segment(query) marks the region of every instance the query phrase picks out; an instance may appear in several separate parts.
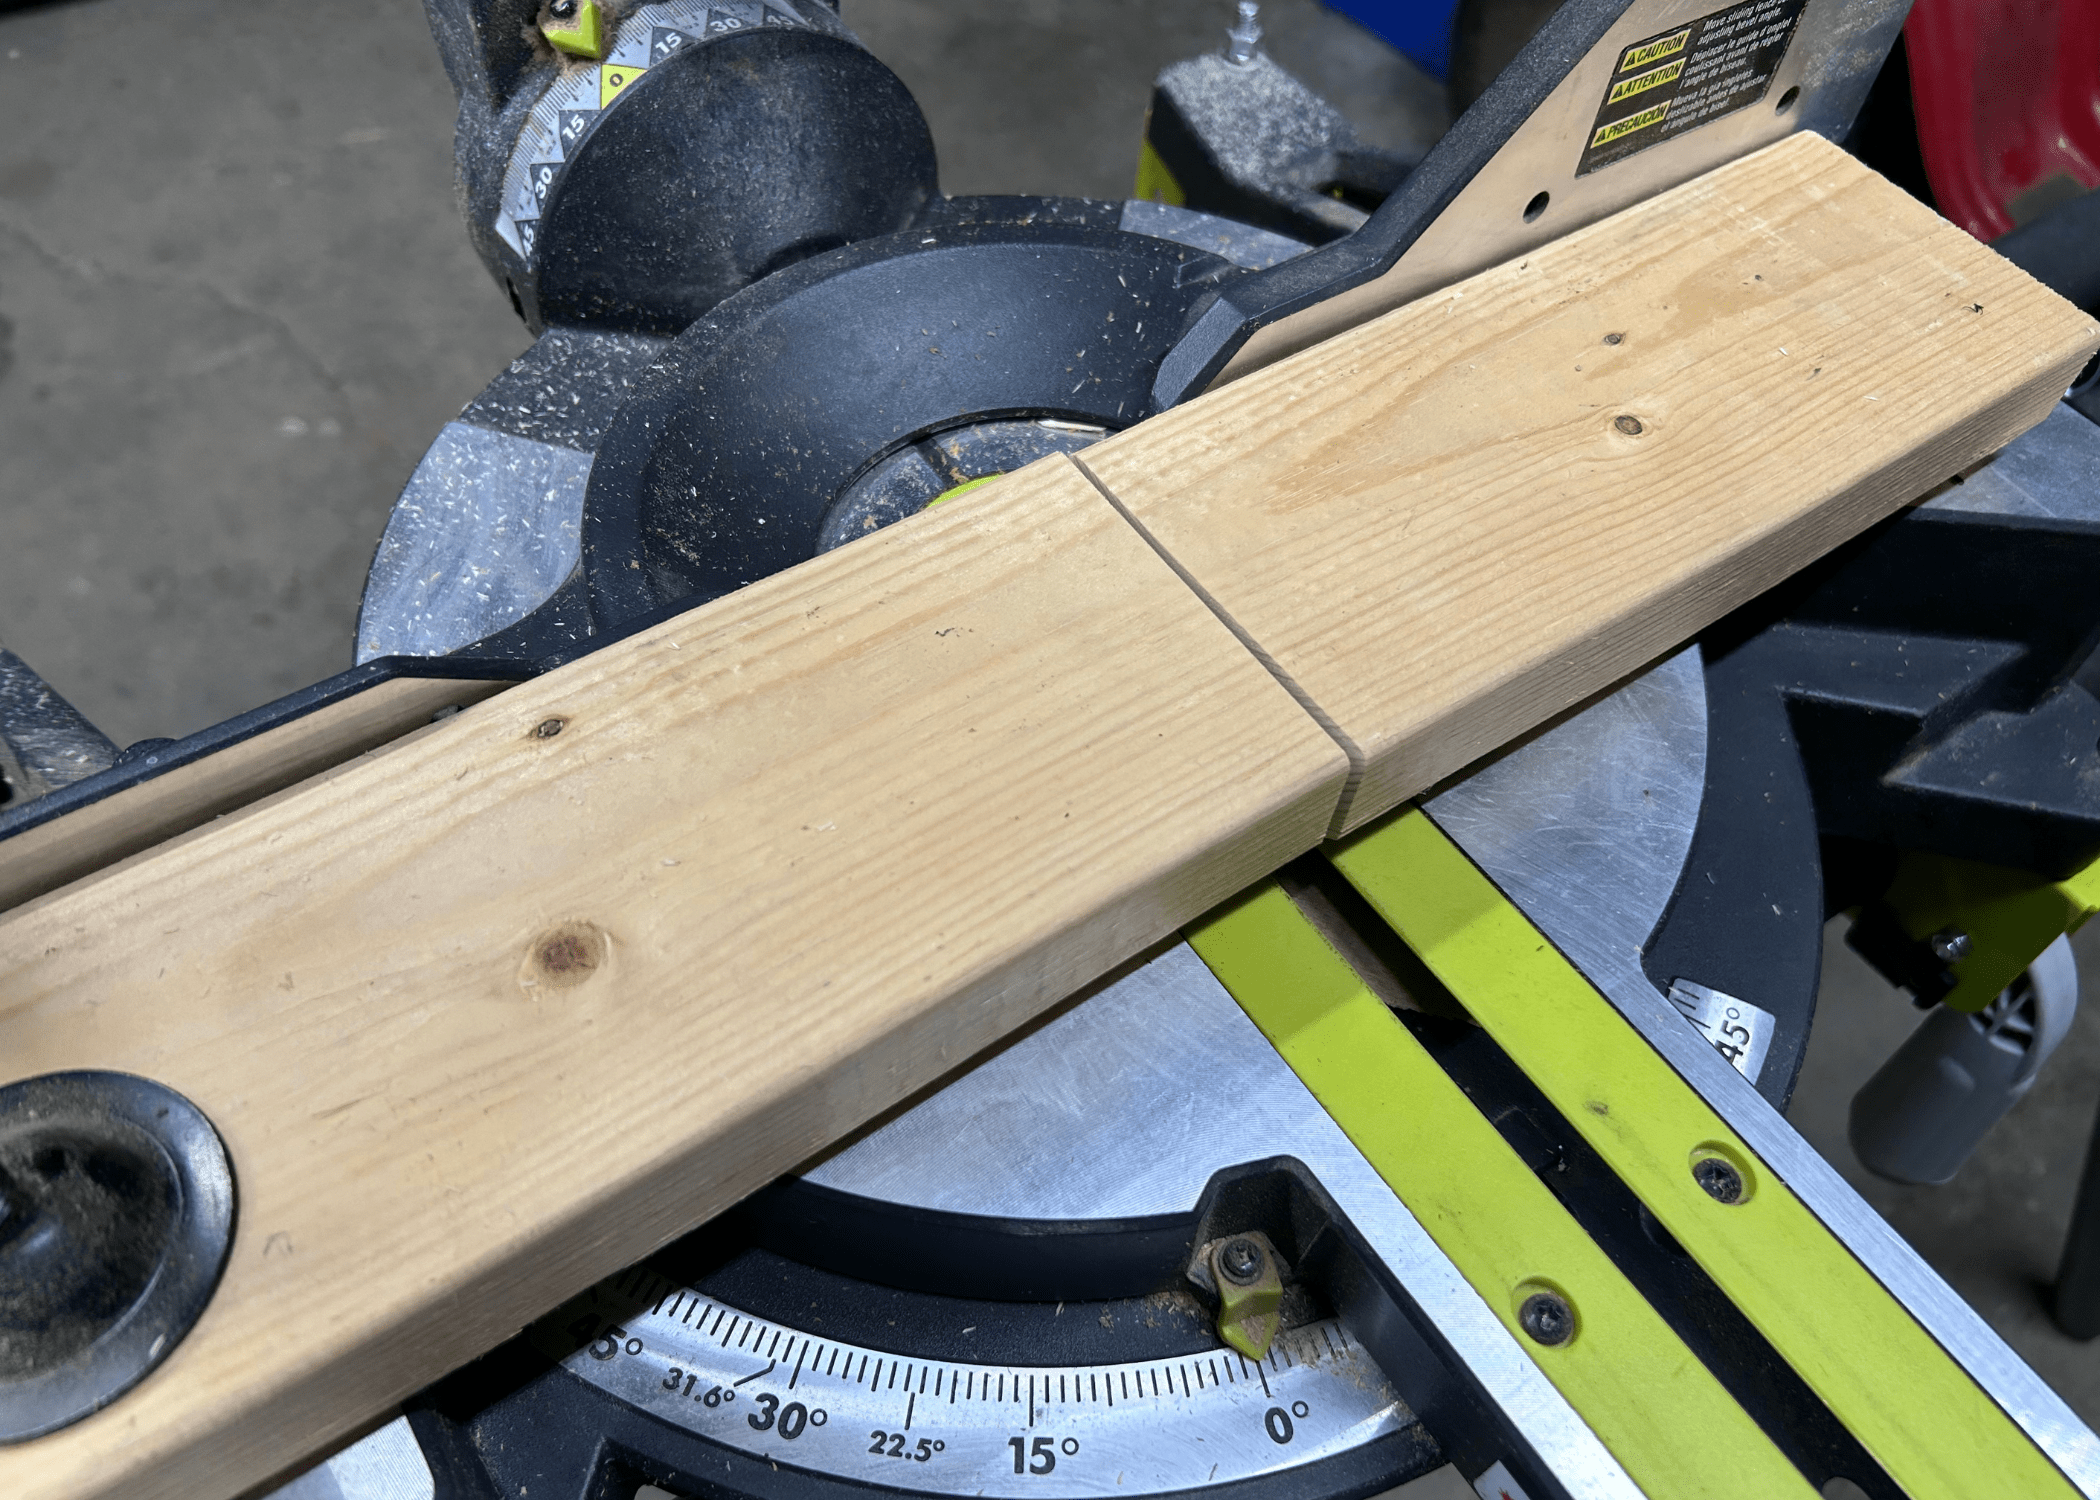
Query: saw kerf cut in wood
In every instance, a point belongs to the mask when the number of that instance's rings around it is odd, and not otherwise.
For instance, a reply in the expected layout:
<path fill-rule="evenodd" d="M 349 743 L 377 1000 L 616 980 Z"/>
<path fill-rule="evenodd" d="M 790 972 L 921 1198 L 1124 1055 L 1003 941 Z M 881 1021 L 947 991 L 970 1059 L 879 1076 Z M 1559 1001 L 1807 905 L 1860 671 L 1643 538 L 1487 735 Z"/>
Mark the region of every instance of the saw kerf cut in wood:
<path fill-rule="evenodd" d="M 1592 694 L 2041 417 L 2100 329 L 1825 145 L 1799 137 L 1089 449 L 1043 463 L 623 641 L 0 917 L 0 1050 L 12 1076 L 97 1067 L 147 1075 L 195 1101 L 226 1138 L 241 1200 L 229 1271 L 203 1319 L 159 1370 L 102 1414 L 0 1455 L 0 1494 L 16 1500 L 230 1496 L 286 1469 L 585 1287 L 716 1214 L 1278 865 Z"/>
<path fill-rule="evenodd" d="M 730 1205 L 1320 838 L 1347 770 L 1342 753 L 1061 457 L 467 709 L 389 753 L 356 763 L 11 915 L 0 928 L 0 1054 L 25 1075 L 95 1065 L 150 1075 L 197 1103 L 226 1139 L 239 1189 L 238 1237 L 215 1301 L 169 1361 L 109 1412 L 0 1457 L 0 1492 L 11 1500 L 230 1495 L 512 1334 L 525 1321 Z"/>
<path fill-rule="evenodd" d="M 1350 751 L 1354 777 L 1334 831 L 1355 829 L 1654 659 L 1833 547 L 1986 456 L 2044 417 L 2100 339 L 2092 320 L 1822 138 L 1802 132 L 1646 203 L 1382 317 L 1086 450 L 1078 460 Z"/>

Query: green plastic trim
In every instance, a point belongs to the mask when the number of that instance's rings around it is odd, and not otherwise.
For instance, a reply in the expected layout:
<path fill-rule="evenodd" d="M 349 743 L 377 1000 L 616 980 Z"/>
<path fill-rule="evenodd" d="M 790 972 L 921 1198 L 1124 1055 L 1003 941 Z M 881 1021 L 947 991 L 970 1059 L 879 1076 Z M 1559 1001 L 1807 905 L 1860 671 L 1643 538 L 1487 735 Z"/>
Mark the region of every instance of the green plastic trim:
<path fill-rule="evenodd" d="M 2026 872 L 1912 850 L 1904 855 L 1885 899 L 1907 935 L 1920 942 L 1945 929 L 1956 928 L 1968 935 L 1973 946 L 1968 955 L 1950 966 L 1958 982 L 1940 1003 L 1971 1014 L 1985 1008 L 2059 936 L 2078 930 L 2100 905 L 2100 860 L 2060 882 Z"/>
<path fill-rule="evenodd" d="M 926 503 L 923 509 L 930 509 L 943 504 L 959 496 L 1004 476 L 1003 472 L 983 476 L 965 481 L 942 492 Z"/>
<path fill-rule="evenodd" d="M 1133 195 L 1139 200 L 1159 202 L 1173 206 L 1186 206 L 1186 192 L 1148 139 L 1142 139 Z"/>
<path fill-rule="evenodd" d="M 592 60 L 602 58 L 605 48 L 604 16 L 598 0 L 579 0 L 574 16 L 564 21 L 550 15 L 540 23 L 541 33 L 552 46 L 569 55 Z"/>
<path fill-rule="evenodd" d="M 1186 931 L 1193 948 L 1644 1492 L 1654 1497 L 1813 1497 L 1814 1491 L 1407 1030 L 1275 885 L 1266 883 Z M 1557 1294 L 1575 1309 L 1575 1335 L 1560 1345 L 1541 1345 L 1522 1331 L 1518 1309 L 1540 1291 Z"/>
<path fill-rule="evenodd" d="M 1210 1267 L 1220 1304 L 1215 1326 L 1221 1341 L 1256 1363 L 1266 1358 L 1280 1325 L 1280 1311 L 1283 1290 L 1274 1255 L 1264 1236 L 1265 1255 L 1259 1278 L 1251 1285 L 1236 1284 L 1221 1268 L 1217 1250 L 1212 1253 Z"/>
<path fill-rule="evenodd" d="M 1427 817 L 1408 808 L 1333 848 L 1329 857 L 1373 906 L 1913 1499 L 2076 1496 L 2057 1468 L 1663 1059 Z M 1712 1198 L 1694 1181 L 1692 1162 L 1716 1154 L 1735 1166 L 1748 1191 L 1733 1205 Z"/>

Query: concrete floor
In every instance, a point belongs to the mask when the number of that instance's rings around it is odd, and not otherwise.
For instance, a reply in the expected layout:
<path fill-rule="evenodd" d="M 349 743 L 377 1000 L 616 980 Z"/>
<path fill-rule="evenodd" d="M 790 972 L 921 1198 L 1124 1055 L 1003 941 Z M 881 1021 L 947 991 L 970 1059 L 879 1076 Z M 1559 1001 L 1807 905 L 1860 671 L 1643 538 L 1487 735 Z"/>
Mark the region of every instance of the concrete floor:
<path fill-rule="evenodd" d="M 0 145 L 0 635 L 119 741 L 193 730 L 346 666 L 359 585 L 388 509 L 426 443 L 527 340 L 468 248 L 451 202 L 451 97 L 415 0 L 86 0 L 0 14 L 0 87 L 10 126 Z M 1231 6 L 1217 0 L 844 0 L 847 19 L 917 93 L 932 120 L 949 191 L 1127 192 L 1150 78 L 1160 65 L 1216 43 Z M 2083 1016 L 2051 1071 L 1950 1187 L 1903 1190 L 1865 1178 L 1842 1139 L 1846 1100 L 1908 1029 L 1916 1015 L 1836 942 L 1794 1116 L 1803 1130 L 2082 1414 L 2100 1424 L 2100 1350 L 2061 1338 L 2042 1315 L 2036 1289 L 2051 1273 L 2100 1085 L 2100 1013 Z M 1275 53 L 1390 142 L 1434 133 L 1442 122 L 1414 70 L 1308 0 L 1267 5 Z M 2100 974 L 2100 927 L 2079 945 L 2089 974 Z"/>
<path fill-rule="evenodd" d="M 0 600 L 0 636 L 118 741 L 186 733 L 346 667 L 359 587 L 390 503 L 433 434 L 528 341 L 468 247 L 451 203 L 451 95 L 416 1 L 91 0 L 0 17 L 0 87 L 12 124 L 0 149 Z"/>
<path fill-rule="evenodd" d="M 10 118 L 0 165 L 0 636 L 118 742 L 191 732 L 347 666 L 358 593 L 388 509 L 429 441 L 529 341 L 469 248 L 452 200 L 452 98 L 417 0 L 82 0 L 0 15 L 0 92 Z M 922 99 L 933 125 L 948 191 L 1128 194 L 1151 77 L 1163 64 L 1215 44 L 1232 8 L 1221 0 L 846 0 L 845 16 Z M 1311 0 L 1272 0 L 1267 12 L 1275 54 L 1362 116 L 1373 139 L 1430 139 L 1443 127 L 1438 100 L 1411 66 Z"/>
<path fill-rule="evenodd" d="M 1860 1166 L 1845 1138 L 1849 1099 L 1920 1021 L 1907 995 L 1892 989 L 1841 941 L 1842 918 L 1826 932 L 1824 975 L 1815 1022 L 1790 1121 L 2028 1362 L 2060 1392 L 2089 1425 L 2100 1427 L 2100 1342 L 2085 1345 L 2063 1336 L 2048 1319 L 2043 1299 L 2054 1276 L 2100 1092 L 2100 921 L 2073 938 L 2087 997 L 2068 1036 L 2028 1096 L 2001 1121 L 1951 1183 L 1937 1187 L 1905 1187 L 1875 1178 Z"/>

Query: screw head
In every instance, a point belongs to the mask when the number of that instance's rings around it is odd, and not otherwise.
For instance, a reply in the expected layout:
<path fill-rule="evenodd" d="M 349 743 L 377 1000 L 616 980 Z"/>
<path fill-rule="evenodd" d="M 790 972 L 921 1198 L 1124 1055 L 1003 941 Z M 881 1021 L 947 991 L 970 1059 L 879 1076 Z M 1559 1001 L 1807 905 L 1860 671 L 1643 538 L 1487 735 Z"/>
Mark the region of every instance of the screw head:
<path fill-rule="evenodd" d="M 574 18 L 578 8 L 578 0 L 550 0 L 549 13 L 552 18 L 566 21 Z"/>
<path fill-rule="evenodd" d="M 1219 1250 L 1216 1260 L 1217 1268 L 1226 1278 L 1239 1285 L 1248 1285 L 1260 1279 L 1265 1269 L 1265 1258 L 1259 1246 L 1250 1239 L 1241 1238 L 1230 1241 Z"/>
<path fill-rule="evenodd" d="M 1559 1346 L 1569 1341 L 1575 1333 L 1575 1318 L 1573 1309 L 1564 1298 L 1554 1293 L 1541 1291 L 1533 1294 L 1524 1301 L 1519 1310 L 1518 1321 L 1524 1332 L 1535 1341 L 1546 1346 Z"/>
<path fill-rule="evenodd" d="M 1618 432 L 1630 436 L 1640 435 L 1644 430 L 1642 422 L 1636 417 L 1626 413 L 1615 418 L 1613 425 Z"/>
<path fill-rule="evenodd" d="M 538 724 L 534 731 L 534 736 L 543 739 L 553 738 L 561 733 L 565 723 L 563 719 L 556 717 L 547 719 Z"/>
<path fill-rule="evenodd" d="M 1960 929 L 1949 927 L 1933 934 L 1929 940 L 1932 953 L 1943 963 L 1955 963 L 1968 956 L 1973 950 L 1973 941 L 1968 934 Z"/>
<path fill-rule="evenodd" d="M 1744 1194 L 1744 1182 L 1738 1170 L 1726 1160 L 1718 1157 L 1704 1157 L 1693 1164 L 1692 1173 L 1696 1182 L 1709 1196 L 1724 1204 L 1734 1204 L 1742 1201 Z"/>

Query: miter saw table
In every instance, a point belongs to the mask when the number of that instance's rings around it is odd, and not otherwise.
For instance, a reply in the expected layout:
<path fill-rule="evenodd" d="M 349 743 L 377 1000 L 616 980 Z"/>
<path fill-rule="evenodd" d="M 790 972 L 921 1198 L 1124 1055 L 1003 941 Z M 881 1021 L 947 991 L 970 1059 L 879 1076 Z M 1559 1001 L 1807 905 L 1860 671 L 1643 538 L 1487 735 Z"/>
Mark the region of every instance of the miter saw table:
<path fill-rule="evenodd" d="M 1725 1397 L 1823 1495 L 2011 1494 L 2007 1452 L 2100 1497 L 2097 1440 L 1789 1126 L 1830 914 L 1852 912 L 1856 947 L 1947 1022 L 1855 1115 L 1855 1134 L 1893 1176 L 1949 1173 L 2060 1040 L 2078 990 L 2063 936 L 2099 904 L 2100 437 L 2087 388 L 2006 451 L 1573 714 L 1132 962 L 1011 1043 L 668 1250 L 590 1290 L 274 1493 L 285 1500 L 687 1496 L 1375 1494 L 1451 1464 L 1486 1497 L 1691 1493 L 1667 1478 L 1739 1461 Z M 1133 201 L 942 197 L 918 106 L 821 0 L 429 1 L 460 104 L 459 177 L 472 238 L 537 342 L 440 433 L 395 507 L 367 579 L 351 672 L 197 736 L 117 750 L 3 655 L 5 774 L 24 791 L 0 810 L 0 887 L 20 901 L 437 715 L 1051 454 L 1075 451 L 1353 321 L 1523 252 L 1798 128 L 1842 138 L 1904 17 L 1888 0 L 1573 0 L 1421 161 L 1381 155 L 1265 56 L 1248 6 L 1219 52 L 1163 74 Z M 1974 1466 L 1917 1470 L 1879 1407 L 1795 1367 L 1769 1289 L 1740 1265 L 1862 1267 L 1895 1387 L 1974 1427 Z M 1596 1303 L 1554 1284 L 1529 1285 L 1510 1329 L 1475 1293 L 1501 1246 L 1538 1238 L 1631 1288 L 1606 1374 L 1549 1382 L 1540 1352 L 1576 1348 Z M 1799 1200 L 1795 1220 L 1743 1217 L 1724 1250 L 1686 1237 L 1648 1178 L 1641 1114 L 1719 1121 L 1679 1183 L 1724 1206 Z M 123 1397 L 202 1306 L 194 1287 L 158 1342 L 53 1393 L 22 1369 L 8 1435 L 27 1439 Z M 1275 965 L 1309 940 L 1334 956 L 1327 991 Z M 1633 1408 L 1683 1411 L 1683 1427 L 1621 1438 Z M 1472 1221 L 1487 1247 L 1455 1252 L 1424 1220 Z M 1391 1010 L 1406 1036 L 1322 1049 Z M 128 808 L 129 838 L 61 836 Z"/>

